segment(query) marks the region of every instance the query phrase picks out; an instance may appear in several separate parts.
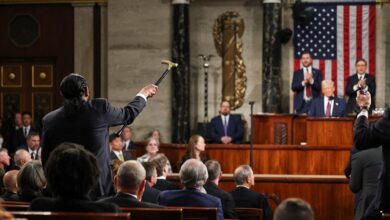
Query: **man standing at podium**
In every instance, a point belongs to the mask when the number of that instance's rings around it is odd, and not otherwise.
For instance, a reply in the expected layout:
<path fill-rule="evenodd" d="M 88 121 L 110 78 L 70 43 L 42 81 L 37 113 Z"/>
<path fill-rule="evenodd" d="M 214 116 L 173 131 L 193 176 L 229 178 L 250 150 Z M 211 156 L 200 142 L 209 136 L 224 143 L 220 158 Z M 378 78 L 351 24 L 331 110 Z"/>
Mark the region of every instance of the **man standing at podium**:
<path fill-rule="evenodd" d="M 292 86 L 292 91 L 295 93 L 294 98 L 294 112 L 300 114 L 308 113 L 309 112 L 312 99 L 320 96 L 322 76 L 320 70 L 312 67 L 312 58 L 310 52 L 302 52 L 301 57 L 301 63 L 303 67 L 297 71 L 295 71 L 293 75 Z"/>
<path fill-rule="evenodd" d="M 309 116 L 314 117 L 345 117 L 346 115 L 346 104 L 344 100 L 339 98 L 335 96 L 334 95 L 335 88 L 334 83 L 332 80 L 323 80 L 321 84 L 322 92 L 323 95 L 314 99 L 312 102 L 311 107 L 309 112 Z"/>
<path fill-rule="evenodd" d="M 240 115 L 236 115 L 230 114 L 230 103 L 227 101 L 222 101 L 220 107 L 220 116 L 217 116 L 212 119 L 208 127 L 207 137 L 211 140 L 211 143 L 236 144 L 241 144 L 243 140 L 243 124 Z"/>

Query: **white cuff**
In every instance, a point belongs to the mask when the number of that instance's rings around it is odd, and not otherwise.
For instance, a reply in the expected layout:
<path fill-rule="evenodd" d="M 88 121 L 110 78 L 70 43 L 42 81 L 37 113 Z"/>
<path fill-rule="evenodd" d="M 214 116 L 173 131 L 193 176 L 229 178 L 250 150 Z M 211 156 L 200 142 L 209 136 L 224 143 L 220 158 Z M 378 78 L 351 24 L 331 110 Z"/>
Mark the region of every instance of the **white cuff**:
<path fill-rule="evenodd" d="M 302 81 L 301 85 L 302 83 L 302 86 L 305 86 L 305 81 Z"/>
<path fill-rule="evenodd" d="M 357 118 L 361 116 L 366 116 L 368 119 L 368 110 L 362 110 L 357 116 Z"/>
<path fill-rule="evenodd" d="M 142 97 L 145 101 L 146 103 L 147 101 L 147 97 L 141 93 L 139 93 L 135 96 L 139 96 Z"/>
<path fill-rule="evenodd" d="M 353 91 L 357 91 L 359 87 L 357 83 L 356 85 L 353 86 Z"/>
<path fill-rule="evenodd" d="M 310 81 L 310 84 L 313 85 L 314 83 L 314 81 L 313 77 Z"/>

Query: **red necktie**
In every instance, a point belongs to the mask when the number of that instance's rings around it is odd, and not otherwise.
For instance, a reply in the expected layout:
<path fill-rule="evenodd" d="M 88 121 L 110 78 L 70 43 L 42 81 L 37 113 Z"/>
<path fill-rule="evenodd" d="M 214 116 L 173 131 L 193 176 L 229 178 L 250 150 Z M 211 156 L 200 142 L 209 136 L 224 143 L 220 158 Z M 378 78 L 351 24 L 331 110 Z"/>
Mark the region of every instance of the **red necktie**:
<path fill-rule="evenodd" d="M 308 82 L 308 85 L 307 83 L 305 87 L 306 91 L 306 95 L 309 99 L 312 95 L 311 92 L 311 86 Z M 308 75 L 309 71 L 309 70 L 306 66 L 306 72 Z"/>
<path fill-rule="evenodd" d="M 328 101 L 328 104 L 327 104 L 325 116 L 327 117 L 331 117 L 331 103 L 332 102 Z"/>

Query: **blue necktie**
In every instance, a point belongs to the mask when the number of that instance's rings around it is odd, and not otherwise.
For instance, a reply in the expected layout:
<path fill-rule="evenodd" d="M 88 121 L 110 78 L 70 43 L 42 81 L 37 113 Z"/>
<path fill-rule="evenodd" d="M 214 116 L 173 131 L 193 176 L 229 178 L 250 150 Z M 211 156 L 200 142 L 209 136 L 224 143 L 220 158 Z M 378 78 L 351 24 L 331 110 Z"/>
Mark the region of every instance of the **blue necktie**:
<path fill-rule="evenodd" d="M 223 124 L 224 128 L 224 133 L 226 137 L 227 135 L 227 129 L 228 125 L 227 118 L 225 115 Z"/>

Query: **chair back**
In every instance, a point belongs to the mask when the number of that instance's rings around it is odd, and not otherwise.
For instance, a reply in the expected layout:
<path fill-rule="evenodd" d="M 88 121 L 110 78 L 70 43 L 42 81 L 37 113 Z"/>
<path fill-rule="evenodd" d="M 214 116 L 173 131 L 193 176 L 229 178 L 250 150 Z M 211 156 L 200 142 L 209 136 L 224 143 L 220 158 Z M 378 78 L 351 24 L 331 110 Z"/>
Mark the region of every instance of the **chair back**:
<path fill-rule="evenodd" d="M 165 219 L 176 220 L 183 220 L 182 208 L 121 208 L 122 212 L 130 212 L 132 218 L 138 220 L 161 220 Z"/>
<path fill-rule="evenodd" d="M 86 212 L 36 212 L 29 211 L 25 212 L 11 212 L 14 217 L 17 218 L 25 219 L 30 220 L 50 220 L 54 219 L 59 220 L 66 220 L 70 219 L 75 220 L 108 220 L 106 219 L 115 220 L 130 220 L 130 213 L 108 213 Z"/>
<path fill-rule="evenodd" d="M 29 202 L 11 201 L 3 201 L 0 203 L 0 207 L 1 207 L 8 211 L 27 211 L 29 208 L 30 204 Z"/>
<path fill-rule="evenodd" d="M 243 220 L 262 220 L 263 215 L 263 211 L 262 209 L 254 208 L 235 208 L 235 210 L 237 214 L 238 219 Z"/>
<path fill-rule="evenodd" d="M 186 220 L 217 220 L 217 208 L 213 208 L 197 207 L 179 207 L 183 209 L 183 219 Z"/>

